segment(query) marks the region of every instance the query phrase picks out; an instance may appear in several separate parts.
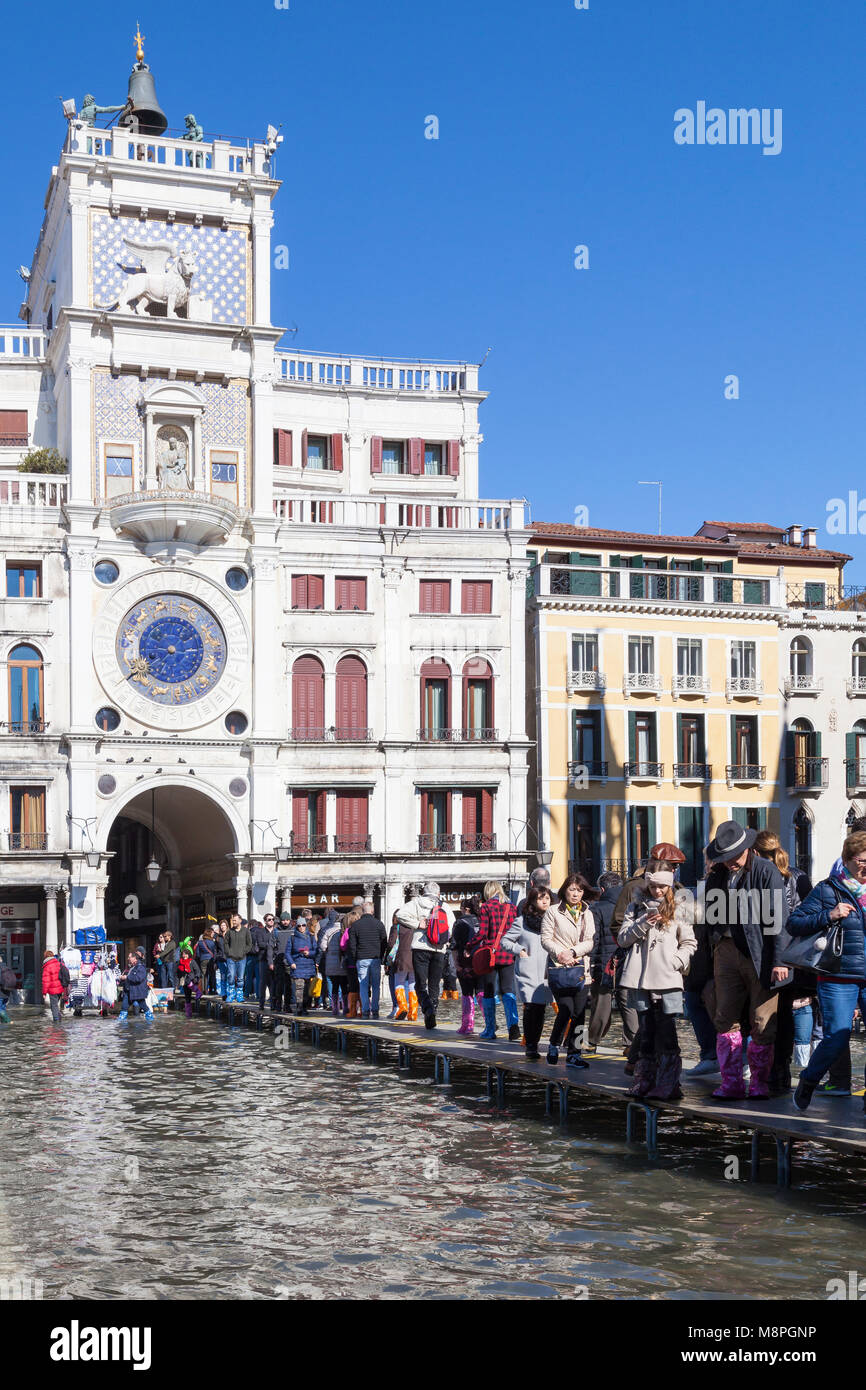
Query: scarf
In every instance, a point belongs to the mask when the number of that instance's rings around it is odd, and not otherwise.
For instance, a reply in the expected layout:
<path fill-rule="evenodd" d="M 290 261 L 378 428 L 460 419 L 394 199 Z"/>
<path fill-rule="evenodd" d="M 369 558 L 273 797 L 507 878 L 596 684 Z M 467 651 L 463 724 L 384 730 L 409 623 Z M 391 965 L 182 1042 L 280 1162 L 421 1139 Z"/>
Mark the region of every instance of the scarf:
<path fill-rule="evenodd" d="M 832 874 L 831 877 L 842 884 L 856 899 L 862 912 L 866 913 L 866 884 L 848 875 L 843 868 Z"/>

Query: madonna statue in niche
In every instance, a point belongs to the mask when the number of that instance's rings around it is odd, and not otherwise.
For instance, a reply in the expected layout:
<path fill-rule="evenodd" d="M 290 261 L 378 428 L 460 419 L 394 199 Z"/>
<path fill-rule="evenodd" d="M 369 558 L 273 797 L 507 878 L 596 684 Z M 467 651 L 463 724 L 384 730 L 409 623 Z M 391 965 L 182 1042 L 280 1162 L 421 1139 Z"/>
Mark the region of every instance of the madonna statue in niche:
<path fill-rule="evenodd" d="M 193 485 L 190 476 L 187 439 L 181 430 L 175 427 L 168 426 L 160 430 L 157 439 L 157 456 L 156 465 L 158 486 L 160 490 L 192 490 Z"/>

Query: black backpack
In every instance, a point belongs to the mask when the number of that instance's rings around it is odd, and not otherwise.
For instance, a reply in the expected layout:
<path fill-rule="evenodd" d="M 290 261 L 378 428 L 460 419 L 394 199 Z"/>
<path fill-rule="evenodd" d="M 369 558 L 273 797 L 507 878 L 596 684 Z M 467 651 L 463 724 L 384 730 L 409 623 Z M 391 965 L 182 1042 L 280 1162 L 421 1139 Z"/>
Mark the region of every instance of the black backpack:
<path fill-rule="evenodd" d="M 59 970 L 59 982 L 64 988 L 69 986 L 71 978 L 69 971 L 65 964 L 61 962 Z"/>

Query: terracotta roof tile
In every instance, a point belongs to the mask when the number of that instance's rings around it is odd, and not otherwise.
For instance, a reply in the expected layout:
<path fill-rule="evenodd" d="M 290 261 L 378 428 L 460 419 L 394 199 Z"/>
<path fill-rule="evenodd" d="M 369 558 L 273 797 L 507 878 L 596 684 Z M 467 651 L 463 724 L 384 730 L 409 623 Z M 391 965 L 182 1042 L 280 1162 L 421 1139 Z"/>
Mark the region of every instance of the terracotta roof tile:
<path fill-rule="evenodd" d="M 782 563 L 845 563 L 853 558 L 848 553 L 785 544 L 781 542 L 772 546 L 765 542 L 751 541 L 728 542 L 724 539 L 697 535 L 685 536 L 640 533 L 592 527 L 579 527 L 565 523 L 533 522 L 529 528 L 535 538 L 540 539 L 557 537 L 564 539 L 603 542 L 697 551 L 716 550 L 731 556 L 738 555 Z"/>
<path fill-rule="evenodd" d="M 701 525 L 723 527 L 734 533 L 755 531 L 755 532 L 776 534 L 780 536 L 784 534 L 785 528 L 780 528 L 768 523 L 748 522 L 734 522 L 706 520 Z"/>

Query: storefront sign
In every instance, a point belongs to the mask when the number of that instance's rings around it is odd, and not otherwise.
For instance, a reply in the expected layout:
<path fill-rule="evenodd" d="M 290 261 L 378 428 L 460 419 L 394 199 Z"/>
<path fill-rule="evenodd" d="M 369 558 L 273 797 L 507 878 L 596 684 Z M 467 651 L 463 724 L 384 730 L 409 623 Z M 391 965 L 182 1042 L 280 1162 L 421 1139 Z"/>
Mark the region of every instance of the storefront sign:
<path fill-rule="evenodd" d="M 231 914 L 237 912 L 238 902 L 237 894 L 217 894 L 215 900 L 215 910 L 218 915 Z"/>
<path fill-rule="evenodd" d="M 362 890 L 360 886 L 355 889 L 292 894 L 291 899 L 292 909 L 303 909 L 308 907 L 312 909 L 345 908 L 351 907 L 355 897 L 362 895 Z"/>
<path fill-rule="evenodd" d="M 39 904 L 35 902 L 29 903 L 0 903 L 0 920 L 18 920 L 39 919 Z"/>

